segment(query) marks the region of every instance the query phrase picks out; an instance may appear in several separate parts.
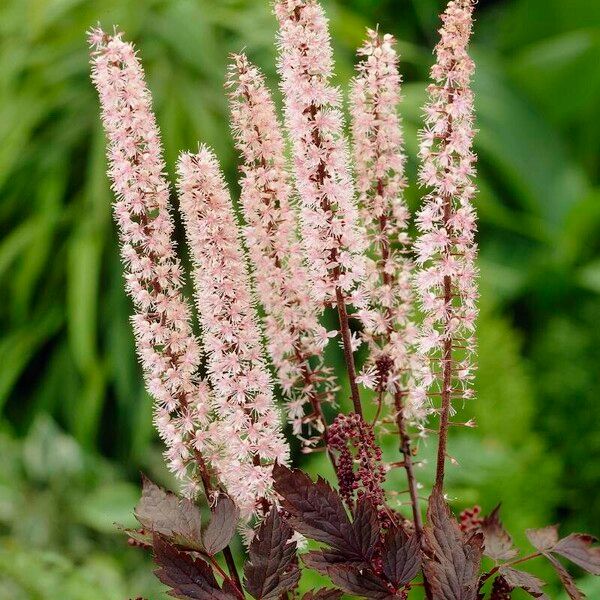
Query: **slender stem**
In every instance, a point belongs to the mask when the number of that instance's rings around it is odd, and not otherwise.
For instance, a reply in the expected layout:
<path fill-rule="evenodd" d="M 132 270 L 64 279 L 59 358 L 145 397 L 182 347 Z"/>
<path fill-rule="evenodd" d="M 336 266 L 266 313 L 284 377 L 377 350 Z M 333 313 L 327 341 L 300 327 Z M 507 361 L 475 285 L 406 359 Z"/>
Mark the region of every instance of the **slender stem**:
<path fill-rule="evenodd" d="M 435 485 L 441 493 L 443 489 L 447 448 L 449 423 L 452 395 L 452 363 L 453 337 L 449 334 L 452 315 L 452 279 L 448 274 L 443 277 L 444 301 L 446 313 L 444 325 L 445 340 L 443 345 L 442 370 L 441 411 L 440 419 Z M 443 199 L 443 216 L 444 226 L 447 232 L 450 228 L 450 223 L 452 215 L 452 198 L 451 194 L 444 194 Z M 449 116 L 447 129 L 440 144 L 446 145 L 452 132 L 453 119 Z M 453 101 L 453 93 L 452 90 L 449 94 L 449 104 Z M 446 249 L 446 253 L 450 253 L 452 249 Z"/>
<path fill-rule="evenodd" d="M 443 356 L 443 374 L 441 398 L 442 402 L 439 430 L 437 460 L 435 486 L 442 492 L 444 482 L 448 435 L 451 400 L 452 354 L 452 341 L 447 339 L 444 343 Z M 445 288 L 450 286 L 449 279 L 446 275 L 444 283 Z"/>
<path fill-rule="evenodd" d="M 348 315 L 344 297 L 341 289 L 338 285 L 336 288 L 336 297 L 340 326 L 343 344 L 344 357 L 348 374 L 354 411 L 361 416 L 363 415 L 358 386 L 356 380 L 356 371 L 352 349 L 351 338 Z"/>
<path fill-rule="evenodd" d="M 500 570 L 501 567 L 509 566 L 513 566 L 533 559 L 538 557 L 543 554 L 540 552 L 536 552 L 526 556 L 511 560 L 496 566 L 486 573 L 485 573 L 480 576 L 479 583 L 480 588 L 482 587 L 483 583 Z"/>
<path fill-rule="evenodd" d="M 397 412 L 396 419 L 400 440 L 400 451 L 403 455 L 403 461 L 408 481 L 415 532 L 420 543 L 423 544 L 423 524 L 419 501 L 418 491 L 416 478 L 414 472 L 414 465 L 412 459 L 412 454 L 410 441 L 410 437 L 406 429 L 406 422 L 404 418 L 404 409 L 402 399 L 402 393 L 398 391 L 394 394 L 395 406 Z M 422 573 L 424 590 L 427 600 L 433 600 L 433 596 L 429 582 L 423 569 Z"/>
<path fill-rule="evenodd" d="M 413 466 L 410 438 L 406 429 L 406 422 L 404 418 L 404 410 L 401 392 L 397 391 L 394 396 L 395 406 L 397 412 L 396 419 L 400 440 L 400 451 L 403 455 L 403 460 L 408 482 L 414 521 L 415 531 L 419 540 L 422 538 L 423 528 L 422 517 L 419 504 L 417 484 Z"/>
<path fill-rule="evenodd" d="M 213 556 L 207 554 L 203 556 L 206 556 L 211 564 L 219 573 L 222 576 L 223 580 L 228 582 L 234 589 L 236 594 L 240 600 L 245 600 L 245 596 L 243 590 L 237 580 L 233 581 L 231 577 L 226 574 Z"/>

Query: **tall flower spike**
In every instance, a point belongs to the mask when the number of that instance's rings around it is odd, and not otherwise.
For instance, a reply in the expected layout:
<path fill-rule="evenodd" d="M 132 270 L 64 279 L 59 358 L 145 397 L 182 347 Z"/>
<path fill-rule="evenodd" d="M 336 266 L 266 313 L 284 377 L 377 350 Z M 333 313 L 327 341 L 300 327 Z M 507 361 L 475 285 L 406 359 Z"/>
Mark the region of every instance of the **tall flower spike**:
<path fill-rule="evenodd" d="M 250 290 L 243 251 L 238 236 L 238 230 L 229 195 L 215 157 L 209 149 L 201 147 L 197 155 L 182 154 L 178 163 L 180 205 L 193 262 L 195 291 L 207 360 L 208 375 L 213 387 L 214 408 L 217 418 L 209 432 L 213 450 L 209 457 L 226 489 L 239 506 L 243 517 L 248 518 L 257 511 L 259 502 L 271 493 L 273 462 L 287 463 L 289 450 L 281 432 L 279 415 L 274 403 L 270 378 L 262 357 L 261 340 Z"/>
<path fill-rule="evenodd" d="M 294 432 L 307 448 L 317 443 L 325 429 L 321 403 L 335 399 L 331 374 L 322 363 L 323 350 L 329 339 L 327 330 L 319 323 L 320 305 L 308 294 L 309 284 L 296 231 L 296 216 L 290 200 L 292 190 L 285 164 L 285 146 L 272 99 L 261 72 L 242 54 L 234 56 L 229 72 L 228 85 L 234 138 L 242 159 L 241 203 L 246 224 L 244 231 L 250 257 L 257 275 L 255 282 L 258 298 L 265 310 L 265 328 L 270 356 L 277 371 L 278 379 L 287 401 L 288 416 Z M 307 403 L 310 414 L 304 415 Z"/>
<path fill-rule="evenodd" d="M 108 141 L 109 174 L 117 200 L 114 204 L 114 214 L 119 230 L 122 260 L 125 267 L 126 288 L 136 310 L 132 318 L 138 356 L 142 363 L 147 389 L 155 400 L 155 423 L 167 446 L 166 455 L 170 469 L 180 478 L 186 480 L 190 496 L 195 494 L 197 485 L 188 468 L 188 464 L 193 463 L 195 436 L 205 430 L 208 424 L 210 403 L 208 386 L 196 377 L 200 357 L 199 346 L 190 326 L 190 311 L 181 294 L 182 271 L 172 238 L 173 224 L 170 214 L 168 184 L 165 177 L 159 133 L 151 106 L 151 97 L 145 83 L 143 70 L 132 44 L 123 41 L 120 32 L 111 37 L 98 28 L 90 32 L 92 79 L 98 91 L 102 109 L 102 120 Z"/>
<path fill-rule="evenodd" d="M 428 87 L 429 99 L 425 109 L 425 127 L 420 133 L 421 183 L 431 188 L 417 216 L 417 225 L 421 235 L 416 243 L 418 264 L 422 266 L 416 278 L 416 286 L 424 313 L 423 332 L 419 345 L 420 351 L 430 356 L 434 369 L 432 393 L 441 396 L 440 434 L 436 481 L 440 489 L 444 478 L 447 432 L 453 400 L 472 398 L 473 361 L 477 293 L 475 260 L 478 249 L 475 242 L 476 216 L 472 202 L 475 192 L 473 181 L 475 157 L 472 151 L 474 128 L 473 96 L 470 84 L 475 65 L 466 52 L 472 31 L 473 3 L 469 0 L 451 0 L 442 18 L 441 38 L 436 48 L 437 60 L 430 73 L 434 83 Z M 431 381 L 423 381 L 426 388 Z"/>
<path fill-rule="evenodd" d="M 413 375 L 423 369 L 423 361 L 413 352 L 417 330 L 412 320 L 413 300 L 411 281 L 413 264 L 409 256 L 411 241 L 407 231 L 409 212 L 403 198 L 403 191 L 407 184 L 404 176 L 405 156 L 403 150 L 403 133 L 397 110 L 401 97 L 398 57 L 394 47 L 395 41 L 391 35 L 379 36 L 374 30 L 367 30 L 367 40 L 357 53 L 363 58 L 357 66 L 358 74 L 353 82 L 351 97 L 352 126 L 360 206 L 374 257 L 367 264 L 368 277 L 365 282 L 370 305 L 359 312 L 364 326 L 363 335 L 370 348 L 369 359 L 361 377 L 368 385 L 370 377 L 377 393 L 378 415 L 385 397 L 391 398 L 401 441 L 400 447 L 406 472 L 416 531 L 421 536 L 422 525 L 410 438 L 407 427 L 407 417 L 420 418 L 425 410 L 421 399 L 415 396 Z"/>
<path fill-rule="evenodd" d="M 358 211 L 354 201 L 354 190 L 348 163 L 348 150 L 343 134 L 343 118 L 340 108 L 341 92 L 330 84 L 333 65 L 333 57 L 325 15 L 317 0 L 278 0 L 275 5 L 275 12 L 280 24 L 279 41 L 280 56 L 279 64 L 285 103 L 286 124 L 292 140 L 297 186 L 301 203 L 300 216 L 303 242 L 311 277 L 313 296 L 320 301 L 337 305 L 340 318 L 340 325 L 354 408 L 360 415 L 361 409 L 352 354 L 354 344 L 350 334 L 346 304 L 358 283 L 364 276 L 364 251 L 367 243 L 358 221 Z M 365 301 L 355 295 L 354 302 L 358 304 Z"/>
<path fill-rule="evenodd" d="M 362 376 L 363 380 L 381 393 L 401 391 L 405 396 L 412 388 L 412 367 L 416 366 L 414 353 L 410 352 L 418 331 L 411 320 L 413 308 L 413 294 L 411 286 L 412 262 L 409 256 L 411 242 L 407 230 L 410 214 L 403 198 L 403 191 L 407 184 L 404 174 L 405 161 L 402 126 L 396 110 L 401 99 L 401 78 L 398 71 L 398 57 L 394 48 L 395 41 L 391 35 L 379 36 L 374 30 L 367 30 L 367 40 L 357 53 L 363 58 L 357 66 L 358 74 L 353 81 L 351 92 L 351 113 L 359 204 L 373 253 L 373 259 L 367 262 L 367 277 L 365 282 L 368 292 L 369 306 L 359 311 L 364 329 L 363 336 L 370 348 L 370 357 Z"/>

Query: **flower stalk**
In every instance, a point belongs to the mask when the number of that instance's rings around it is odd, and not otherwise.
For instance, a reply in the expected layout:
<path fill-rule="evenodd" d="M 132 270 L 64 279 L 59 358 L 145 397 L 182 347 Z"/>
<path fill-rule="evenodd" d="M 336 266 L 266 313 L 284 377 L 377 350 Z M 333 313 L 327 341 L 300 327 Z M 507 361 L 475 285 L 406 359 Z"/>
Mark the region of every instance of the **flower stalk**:
<path fill-rule="evenodd" d="M 340 109 L 341 97 L 339 90 L 330 84 L 333 66 L 333 59 L 326 18 L 320 5 L 314 0 L 280 0 L 275 5 L 275 13 L 280 23 L 279 40 L 279 69 L 285 105 L 285 119 L 292 143 L 295 167 L 296 184 L 300 200 L 300 219 L 304 249 L 311 276 L 311 294 L 321 303 L 337 306 L 342 343 L 354 410 L 357 414 L 362 415 L 347 303 L 364 275 L 364 253 L 366 241 L 358 221 L 358 210 L 354 203 L 354 186 L 350 175 L 348 152 L 342 131 L 343 117 Z M 365 300 L 355 295 L 354 302 L 359 303 Z"/>
<path fill-rule="evenodd" d="M 469 0 L 451 0 L 442 16 L 441 38 L 436 48 L 436 62 L 430 71 L 433 82 L 428 88 L 429 98 L 425 108 L 425 127 L 420 133 L 420 182 L 431 189 L 417 215 L 417 225 L 421 235 L 416 243 L 417 261 L 421 268 L 415 281 L 424 315 L 423 332 L 419 343 L 420 351 L 428 354 L 432 361 L 434 375 L 422 384 L 426 387 L 436 386 L 441 402 L 435 485 L 441 491 L 444 482 L 448 435 L 453 401 L 473 398 L 473 392 L 470 385 L 473 378 L 475 343 L 474 335 L 477 295 L 475 259 L 477 252 L 475 240 L 476 216 L 472 202 L 475 192 L 473 183 L 475 156 L 472 150 L 474 132 L 473 95 L 469 85 L 475 67 L 467 51 L 472 29 L 473 3 Z"/>

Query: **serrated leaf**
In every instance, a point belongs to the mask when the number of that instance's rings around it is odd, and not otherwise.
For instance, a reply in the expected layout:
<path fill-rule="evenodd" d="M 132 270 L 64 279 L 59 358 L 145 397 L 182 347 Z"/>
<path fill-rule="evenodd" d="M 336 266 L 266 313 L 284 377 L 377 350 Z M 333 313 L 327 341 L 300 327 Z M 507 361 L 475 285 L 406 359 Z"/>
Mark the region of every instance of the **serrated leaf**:
<path fill-rule="evenodd" d="M 143 485 L 142 496 L 134 512 L 137 519 L 144 528 L 168 538 L 173 542 L 179 545 L 198 550 L 202 550 L 201 515 L 200 511 L 196 505 L 188 499 L 180 499 L 174 494 L 159 487 L 147 478 L 143 476 Z"/>
<path fill-rule="evenodd" d="M 249 559 L 244 568 L 245 579 L 244 584 L 246 590 L 257 600 L 274 600 L 282 594 L 291 590 L 297 586 L 300 576 L 296 555 L 297 547 L 296 543 L 290 541 L 294 530 L 282 519 L 277 510 L 273 508 L 261 524 L 252 541 L 249 548 Z"/>
<path fill-rule="evenodd" d="M 236 596 L 220 588 L 209 565 L 201 559 L 194 559 L 187 554 L 179 550 L 155 533 L 153 541 L 155 563 L 160 567 L 155 572 L 157 578 L 171 589 L 169 595 L 177 598 L 195 600 L 235 600 Z"/>
<path fill-rule="evenodd" d="M 202 535 L 202 538 L 205 550 L 208 554 L 213 555 L 222 550 L 229 544 L 235 532 L 239 518 L 239 510 L 228 496 L 222 495 L 218 500 L 209 523 Z"/>
<path fill-rule="evenodd" d="M 480 532 L 467 536 L 463 535 L 447 504 L 438 490 L 434 489 L 429 501 L 428 514 L 428 522 L 424 530 L 424 539 L 427 551 L 423 561 L 423 568 L 436 600 L 477 600 L 478 571 L 483 551 L 483 536 Z"/>
<path fill-rule="evenodd" d="M 545 585 L 543 581 L 532 575 L 526 572 L 515 569 L 511 567 L 501 567 L 499 572 L 504 579 L 513 590 L 519 588 L 525 591 L 535 598 L 539 598 L 543 600 L 549 600 L 541 588 Z"/>
<path fill-rule="evenodd" d="M 557 525 L 552 525 L 538 529 L 527 529 L 526 532 L 527 538 L 534 547 L 541 552 L 545 552 L 551 550 L 558 541 L 559 538 Z"/>
<path fill-rule="evenodd" d="M 360 570 L 358 568 L 347 565 L 330 566 L 327 573 L 333 583 L 349 594 L 355 594 L 373 600 L 385 600 L 393 598 L 394 594 L 386 585 L 385 581 L 368 569 Z"/>
<path fill-rule="evenodd" d="M 600 546 L 592 546 L 598 539 L 588 534 L 574 533 L 560 540 L 554 547 L 552 551 L 569 560 L 588 572 L 596 576 L 600 576 Z"/>
<path fill-rule="evenodd" d="M 289 521 L 295 530 L 312 539 L 332 546 L 346 555 L 350 558 L 363 559 L 362 549 L 352 525 L 339 496 L 326 481 L 319 477 L 316 482 L 312 481 L 309 476 L 298 470 L 292 470 L 277 464 L 273 468 L 274 486 L 275 490 L 282 498 L 282 507 L 291 515 Z"/>
<path fill-rule="evenodd" d="M 380 536 L 380 530 L 378 516 L 372 502 L 363 496 L 357 500 L 353 524 L 353 528 L 357 539 L 361 549 L 361 554 L 365 557 L 371 558 L 373 554 Z"/>
<path fill-rule="evenodd" d="M 421 560 L 420 545 L 416 535 L 408 536 L 400 527 L 387 532 L 384 542 L 382 555 L 383 573 L 388 580 L 397 588 L 404 586 L 412 580 L 417 574 L 421 565 Z"/>
<path fill-rule="evenodd" d="M 584 600 L 585 596 L 577 587 L 574 580 L 562 564 L 555 557 L 550 554 L 545 554 L 545 556 L 550 562 L 557 573 L 568 595 L 571 600 Z"/>
<path fill-rule="evenodd" d="M 340 564 L 352 565 L 354 563 L 349 562 L 344 554 L 335 550 L 321 550 L 317 551 L 311 551 L 302 555 L 302 562 L 308 567 L 324 575 L 328 575 L 327 568 Z M 358 566 L 364 563 L 361 561 L 354 564 L 354 566 Z"/>
<path fill-rule="evenodd" d="M 483 519 L 481 526 L 485 541 L 484 554 L 495 560 L 508 560 L 514 557 L 519 552 L 514 548 L 512 539 L 510 535 L 504 528 L 499 516 L 500 505 L 498 505 L 490 514 Z"/>
<path fill-rule="evenodd" d="M 321 588 L 316 591 L 308 591 L 302 596 L 302 600 L 340 600 L 341 596 L 343 595 L 343 591 L 338 589 L 332 588 Z"/>

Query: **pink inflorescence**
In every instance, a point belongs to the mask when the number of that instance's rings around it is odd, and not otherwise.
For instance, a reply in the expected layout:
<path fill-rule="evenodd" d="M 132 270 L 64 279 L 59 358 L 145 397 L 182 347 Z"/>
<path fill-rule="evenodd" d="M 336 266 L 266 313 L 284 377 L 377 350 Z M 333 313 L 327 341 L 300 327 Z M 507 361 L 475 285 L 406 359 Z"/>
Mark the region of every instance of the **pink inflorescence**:
<path fill-rule="evenodd" d="M 359 205 L 374 257 L 367 262 L 367 275 L 365 283 L 369 305 L 358 312 L 363 324 L 363 338 L 367 341 L 370 351 L 369 359 L 361 376 L 361 382 L 379 391 L 402 392 L 411 398 L 413 370 L 418 367 L 412 350 L 418 332 L 411 319 L 413 308 L 413 295 L 411 283 L 412 262 L 409 256 L 411 241 L 407 231 L 410 214 L 403 197 L 403 191 L 407 185 L 404 173 L 405 161 L 402 125 L 397 111 L 401 98 L 401 78 L 398 71 L 398 58 L 393 37 L 368 30 L 366 41 L 358 51 L 361 60 L 357 66 L 358 74 L 353 81 L 350 102 Z M 419 416 L 424 408 L 421 402 L 407 406 L 413 416 Z"/>
<path fill-rule="evenodd" d="M 296 216 L 291 202 L 292 188 L 285 160 L 285 145 L 273 102 L 261 72 L 243 54 L 233 56 L 228 82 L 234 138 L 242 159 L 241 204 L 246 224 L 244 235 L 255 273 L 255 287 L 257 296 L 265 311 L 264 323 L 269 352 L 287 403 L 288 416 L 294 432 L 306 446 L 314 445 L 320 438 L 325 426 L 320 403 L 333 400 L 334 390 L 331 373 L 323 364 L 323 351 L 331 335 L 319 322 L 320 306 L 309 294 L 309 276 L 302 260 L 302 253 L 296 230 Z"/>
<path fill-rule="evenodd" d="M 216 419 L 210 430 L 210 437 L 197 440 L 198 447 L 206 452 L 227 490 L 239 506 L 245 518 L 257 511 L 257 501 L 270 495 L 272 480 L 271 472 L 274 461 L 287 464 L 289 449 L 281 431 L 279 415 L 274 404 L 270 377 L 262 356 L 261 341 L 238 230 L 229 195 L 215 157 L 209 149 L 202 146 L 197 154 L 182 154 L 178 163 L 180 204 L 194 267 L 194 285 L 207 360 L 208 376 L 213 388 L 213 402 Z"/>
<path fill-rule="evenodd" d="M 314 0 L 279 0 L 275 5 L 275 12 L 280 24 L 279 41 L 280 56 L 279 65 L 285 102 L 285 121 L 292 140 L 296 182 L 301 204 L 300 216 L 303 242 L 311 277 L 312 294 L 319 301 L 333 304 L 336 300 L 336 289 L 349 298 L 357 284 L 364 276 L 363 252 L 367 243 L 358 222 L 358 211 L 353 199 L 354 189 L 348 163 L 348 150 L 343 134 L 343 117 L 340 109 L 341 99 L 340 91 L 331 85 L 333 59 L 326 18 L 320 5 Z M 365 300 L 354 298 L 355 303 Z"/>
<path fill-rule="evenodd" d="M 437 386 L 433 393 L 444 393 L 455 399 L 472 397 L 473 362 L 477 291 L 475 262 L 477 246 L 474 240 L 476 229 L 476 216 L 472 201 L 476 191 L 473 183 L 475 156 L 472 150 L 474 131 L 473 93 L 470 88 L 474 65 L 467 52 L 472 26 L 473 3 L 469 0 L 452 0 L 442 17 L 441 39 L 436 48 L 437 61 L 430 72 L 434 83 L 428 87 L 429 99 L 425 109 L 425 127 L 420 133 L 420 182 L 431 189 L 417 215 L 417 224 L 420 234 L 416 244 L 417 261 L 421 268 L 416 277 L 416 287 L 424 314 L 423 330 L 418 349 L 429 356 L 437 370 L 432 377 L 423 381 L 425 390 L 434 382 Z"/>
<path fill-rule="evenodd" d="M 385 500 L 385 496 L 382 486 L 385 480 L 385 469 L 382 463 L 382 452 L 376 442 L 372 426 L 356 413 L 351 413 L 347 415 L 339 414 L 331 425 L 328 431 L 327 440 L 330 448 L 339 452 L 336 469 L 339 485 L 340 494 L 351 509 L 354 505 L 355 496 L 368 498 L 378 511 L 383 526 L 389 526 L 390 520 Z M 352 448 L 356 451 L 353 455 Z"/>
<path fill-rule="evenodd" d="M 147 389 L 155 400 L 155 423 L 167 446 L 166 455 L 170 469 L 180 478 L 186 480 L 187 492 L 192 496 L 196 491 L 196 478 L 189 476 L 188 464 L 193 462 L 193 439 L 206 429 L 209 419 L 210 395 L 208 387 L 196 374 L 200 360 L 199 345 L 191 329 L 189 307 L 182 297 L 182 271 L 172 238 L 173 224 L 170 214 L 168 185 L 165 176 L 158 128 L 152 111 L 150 94 L 146 87 L 143 71 L 132 44 L 123 41 L 120 32 L 111 37 L 98 28 L 88 34 L 92 50 L 92 78 L 99 94 L 102 110 L 102 120 L 108 141 L 109 174 L 117 200 L 114 204 L 114 213 L 119 229 L 122 259 L 125 266 L 126 289 L 136 307 L 132 319 L 137 351 L 143 367 Z"/>

